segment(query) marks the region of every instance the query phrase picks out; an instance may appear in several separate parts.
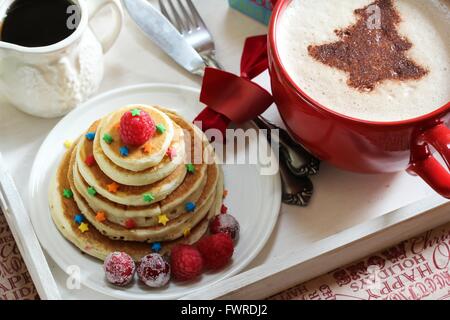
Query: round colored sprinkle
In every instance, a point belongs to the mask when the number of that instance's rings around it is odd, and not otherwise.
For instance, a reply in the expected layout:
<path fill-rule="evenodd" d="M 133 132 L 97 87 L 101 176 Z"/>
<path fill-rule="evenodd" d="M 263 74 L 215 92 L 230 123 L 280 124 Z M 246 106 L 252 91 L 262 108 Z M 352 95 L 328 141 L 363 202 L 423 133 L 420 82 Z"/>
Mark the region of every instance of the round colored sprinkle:
<path fill-rule="evenodd" d="M 165 214 L 163 215 L 158 216 L 158 223 L 163 225 L 164 227 L 167 223 L 168 221 L 169 223 L 169 219 Z"/>
<path fill-rule="evenodd" d="M 129 155 L 129 151 L 128 147 L 124 146 L 123 146 L 121 147 L 120 147 L 119 151 L 122 156 L 127 157 Z"/>
<path fill-rule="evenodd" d="M 193 212 L 196 208 L 196 207 L 195 203 L 191 202 L 187 202 L 185 205 L 185 208 L 187 212 Z"/>
<path fill-rule="evenodd" d="M 118 191 L 119 187 L 119 185 L 115 182 L 112 183 L 107 185 L 107 188 L 108 192 L 112 193 L 116 193 Z"/>
<path fill-rule="evenodd" d="M 136 227 L 136 223 L 133 219 L 129 218 L 131 219 L 127 219 L 125 222 L 125 226 L 127 229 L 131 229 Z"/>
<path fill-rule="evenodd" d="M 85 218 L 83 214 L 79 214 L 75 215 L 74 221 L 78 224 L 82 224 L 85 220 Z"/>
<path fill-rule="evenodd" d="M 96 164 L 96 161 L 93 155 L 90 155 L 86 157 L 85 162 L 87 166 L 91 167 Z"/>
<path fill-rule="evenodd" d="M 183 231 L 183 233 L 184 237 L 188 237 L 190 234 L 191 229 L 189 228 L 185 228 Z"/>
<path fill-rule="evenodd" d="M 87 140 L 92 141 L 96 138 L 95 137 L 96 133 L 94 132 L 88 132 L 85 136 Z"/>
<path fill-rule="evenodd" d="M 84 223 L 81 223 L 79 227 L 78 227 L 81 232 L 84 233 L 88 231 L 89 231 L 89 227 L 88 224 Z"/>
<path fill-rule="evenodd" d="M 136 108 L 137 109 L 132 109 L 131 112 L 132 116 L 140 116 L 141 110 Z"/>
<path fill-rule="evenodd" d="M 162 124 L 158 124 L 157 126 L 156 124 L 156 129 L 158 133 L 163 134 L 166 130 L 165 126 Z"/>
<path fill-rule="evenodd" d="M 98 193 L 97 192 L 95 188 L 91 186 L 87 189 L 89 195 L 94 196 Z"/>
<path fill-rule="evenodd" d="M 150 202 L 154 201 L 155 197 L 154 198 L 153 194 L 149 193 L 150 194 L 144 194 L 143 198 L 144 202 L 150 203 Z"/>
<path fill-rule="evenodd" d="M 195 171 L 195 166 L 192 164 L 187 164 L 186 167 L 188 173 L 194 173 Z"/>
<path fill-rule="evenodd" d="M 102 211 L 98 211 L 100 212 L 97 212 L 95 219 L 99 222 L 104 222 L 106 220 L 106 216 L 104 212 Z"/>
<path fill-rule="evenodd" d="M 106 133 L 105 135 L 104 133 L 103 139 L 107 144 L 111 144 L 113 141 L 113 139 L 111 135 Z"/>
<path fill-rule="evenodd" d="M 64 140 L 64 145 L 66 149 L 72 148 L 71 147 L 73 143 L 71 140 L 66 140 L 65 142 Z"/>
<path fill-rule="evenodd" d="M 226 214 L 228 212 L 228 208 L 223 204 L 222 204 L 220 212 L 222 213 L 220 214 Z"/>
<path fill-rule="evenodd" d="M 71 189 L 64 189 L 63 192 L 63 197 L 67 199 L 69 199 L 73 198 L 73 191 L 72 193 Z"/>
<path fill-rule="evenodd" d="M 156 242 L 152 244 L 151 247 L 152 251 L 155 252 L 160 252 L 161 248 L 161 243 L 157 242 Z"/>

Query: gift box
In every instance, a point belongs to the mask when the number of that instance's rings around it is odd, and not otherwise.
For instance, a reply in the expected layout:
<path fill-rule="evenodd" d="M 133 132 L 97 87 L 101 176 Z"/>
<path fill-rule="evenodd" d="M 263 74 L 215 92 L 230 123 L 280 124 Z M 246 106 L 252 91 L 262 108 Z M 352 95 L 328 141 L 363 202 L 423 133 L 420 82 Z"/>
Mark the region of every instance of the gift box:
<path fill-rule="evenodd" d="M 267 25 L 268 25 L 272 11 L 275 0 L 228 0 L 231 7 Z"/>

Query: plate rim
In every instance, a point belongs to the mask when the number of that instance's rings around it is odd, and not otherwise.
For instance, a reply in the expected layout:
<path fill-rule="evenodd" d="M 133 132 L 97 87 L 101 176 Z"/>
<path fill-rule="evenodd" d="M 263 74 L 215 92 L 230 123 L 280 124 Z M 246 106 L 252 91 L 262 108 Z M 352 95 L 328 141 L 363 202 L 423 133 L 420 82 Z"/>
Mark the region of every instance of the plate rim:
<path fill-rule="evenodd" d="M 150 82 L 119 87 L 111 90 L 106 91 L 89 99 L 60 119 L 56 125 L 49 132 L 41 144 L 33 160 L 30 172 L 30 178 L 28 184 L 27 193 L 28 199 L 27 204 L 31 203 L 32 198 L 37 196 L 34 189 L 38 180 L 35 177 L 39 168 L 37 161 L 44 154 L 44 149 L 49 142 L 52 133 L 64 126 L 70 120 L 95 102 L 107 99 L 119 93 L 143 90 L 147 88 L 152 88 L 161 87 L 191 92 L 200 93 L 200 89 L 191 86 L 158 82 Z M 210 282 L 198 289 L 188 290 L 188 292 L 179 294 L 170 294 L 174 299 L 178 299 L 184 296 L 206 290 L 210 286 L 234 276 L 239 273 L 249 265 L 261 252 L 267 243 L 273 232 L 279 217 L 281 206 L 281 178 L 278 172 L 277 174 L 264 177 L 271 182 L 271 189 L 274 194 L 279 194 L 279 196 L 272 197 L 272 206 L 270 209 L 272 220 L 267 224 L 267 230 L 250 255 L 249 255 L 233 270 L 215 280 Z M 81 277 L 81 283 L 88 288 L 112 298 L 119 299 L 155 299 L 154 295 L 149 298 L 143 294 L 129 293 L 106 286 L 100 287 L 86 277 Z M 53 254 L 41 240 L 33 222 L 36 215 L 31 212 L 38 209 L 29 208 L 29 216 L 40 243 L 46 252 L 63 272 L 68 275 L 66 263 Z M 272 153 L 272 160 L 278 161 Z M 50 214 L 48 209 L 47 214 Z"/>

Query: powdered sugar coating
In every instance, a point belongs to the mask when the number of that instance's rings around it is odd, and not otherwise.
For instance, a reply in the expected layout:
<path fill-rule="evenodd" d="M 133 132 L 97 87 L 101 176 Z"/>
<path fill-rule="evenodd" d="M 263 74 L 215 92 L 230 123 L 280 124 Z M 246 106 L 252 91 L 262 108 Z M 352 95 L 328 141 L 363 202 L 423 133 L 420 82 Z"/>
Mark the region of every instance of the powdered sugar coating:
<path fill-rule="evenodd" d="M 104 268 L 106 279 L 111 283 L 118 286 L 125 286 L 131 282 L 133 278 L 136 269 L 135 264 L 132 258 L 127 254 L 123 252 L 111 252 L 107 257 L 104 262 Z"/>
<path fill-rule="evenodd" d="M 212 234 L 222 233 L 226 233 L 227 234 L 235 241 L 237 241 L 239 237 L 240 227 L 239 223 L 238 222 L 232 215 L 228 214 L 222 214 L 215 217 L 210 226 L 210 230 Z"/>
<path fill-rule="evenodd" d="M 169 282 L 170 278 L 170 266 L 160 254 L 156 253 L 152 253 L 142 258 L 138 267 L 137 272 L 140 280 L 148 286 L 154 288 L 159 288 L 165 286 Z"/>

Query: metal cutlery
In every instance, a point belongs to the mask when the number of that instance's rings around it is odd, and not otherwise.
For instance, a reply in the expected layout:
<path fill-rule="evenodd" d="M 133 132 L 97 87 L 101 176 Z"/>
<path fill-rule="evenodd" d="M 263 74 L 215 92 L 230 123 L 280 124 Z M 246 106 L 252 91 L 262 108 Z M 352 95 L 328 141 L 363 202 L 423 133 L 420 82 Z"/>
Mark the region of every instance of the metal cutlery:
<path fill-rule="evenodd" d="M 134 20 L 145 34 L 178 63 L 191 73 L 202 76 L 205 66 L 224 69 L 215 57 L 215 45 L 212 36 L 203 20 L 191 0 L 158 0 L 161 12 L 157 11 L 147 0 L 123 0 L 126 8 Z M 283 191 L 283 202 L 306 207 L 313 192 L 313 186 L 308 176 L 317 173 L 319 166 L 319 161 L 308 153 L 305 149 L 293 140 L 285 130 L 276 126 L 261 116 L 251 122 L 257 127 L 266 130 L 278 129 L 280 133 L 278 142 L 280 146 L 280 172 L 282 177 Z M 198 58 L 202 60 L 203 66 L 199 68 Z M 185 47 L 189 45 L 190 51 Z"/>

